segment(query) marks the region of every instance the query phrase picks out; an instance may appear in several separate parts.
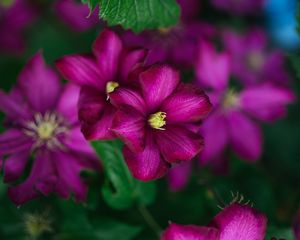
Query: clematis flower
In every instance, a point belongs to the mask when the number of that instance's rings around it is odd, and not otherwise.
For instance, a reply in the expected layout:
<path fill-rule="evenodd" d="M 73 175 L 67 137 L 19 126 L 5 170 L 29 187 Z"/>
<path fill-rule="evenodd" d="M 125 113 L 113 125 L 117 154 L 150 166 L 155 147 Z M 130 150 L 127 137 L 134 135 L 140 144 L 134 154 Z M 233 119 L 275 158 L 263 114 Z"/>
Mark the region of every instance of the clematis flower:
<path fill-rule="evenodd" d="M 201 135 L 197 133 L 200 123 L 211 110 L 211 105 L 208 98 L 203 91 L 192 85 L 186 85 L 180 83 L 179 73 L 169 66 L 163 65 L 154 65 L 145 71 L 139 74 L 139 79 L 140 91 L 119 88 L 110 95 L 112 103 L 120 109 L 116 114 L 113 123 L 112 130 L 126 145 L 123 150 L 124 157 L 134 177 L 143 181 L 149 181 L 163 176 L 168 170 L 171 164 L 189 161 L 199 153 L 203 147 L 203 139 Z"/>
<path fill-rule="evenodd" d="M 283 85 L 287 85 L 289 82 L 289 76 L 284 66 L 285 60 L 284 53 L 280 50 L 270 50 L 267 48 L 268 40 L 264 30 L 257 28 L 255 28 L 244 34 L 239 34 L 229 30 L 225 31 L 223 39 L 226 49 L 230 54 L 232 58 L 232 74 L 245 84 L 250 85 L 266 82 L 269 82 Z"/>
<path fill-rule="evenodd" d="M 84 135 L 88 140 L 101 139 L 111 139 L 115 137 L 110 130 L 112 122 L 116 109 L 110 102 L 110 94 L 117 88 L 130 84 L 130 75 L 137 67 L 141 66 L 146 56 L 147 51 L 143 49 L 130 49 L 124 48 L 121 39 L 113 32 L 109 30 L 104 30 L 95 41 L 93 45 L 93 53 L 89 55 L 85 54 L 76 54 L 63 57 L 56 62 L 56 66 L 65 78 L 81 86 L 80 96 L 78 105 L 79 117 L 81 124 L 81 128 Z"/>
<path fill-rule="evenodd" d="M 67 26 L 74 31 L 78 32 L 82 32 L 88 30 L 93 27 L 99 22 L 98 13 L 99 12 L 95 11 L 90 15 L 90 11 L 88 7 L 88 6 L 74 0 L 57 0 L 54 4 L 54 9 L 59 19 L 67 25 L 65 26 Z"/>
<path fill-rule="evenodd" d="M 250 206 L 235 203 L 228 206 L 224 209 L 216 216 L 208 226 L 182 225 L 171 223 L 170 225 L 162 235 L 160 240 L 174 240 L 178 239 L 185 240 L 231 240 L 235 239 L 244 240 L 262 240 L 265 238 L 267 222 L 267 219 L 265 215 L 250 207 Z"/>
<path fill-rule="evenodd" d="M 151 31 L 145 31 L 139 34 L 134 33 L 131 31 L 127 31 L 122 34 L 125 44 L 130 47 L 133 46 L 140 46 L 149 49 L 149 53 L 145 64 L 151 65 L 160 62 L 166 62 L 180 68 L 192 67 L 195 57 L 195 51 L 197 44 L 198 38 L 208 38 L 210 39 L 216 35 L 215 28 L 210 24 L 196 20 L 197 13 L 199 9 L 200 2 L 193 0 L 178 0 L 182 10 L 181 21 L 176 26 L 169 28 L 163 28 Z"/>
<path fill-rule="evenodd" d="M 25 28 L 29 26 L 35 19 L 38 13 L 37 9 L 27 0 L 7 0 L 5 5 L 1 1 L 0 6 L 0 51 L 2 52 L 14 54 L 18 55 L 23 53 L 25 49 L 25 41 L 23 35 Z"/>
<path fill-rule="evenodd" d="M 62 86 L 56 73 L 45 65 L 42 54 L 38 52 L 27 64 L 24 68 L 19 77 L 17 85 L 8 95 L 0 90 L 0 109 L 6 114 L 7 120 L 7 130 L 0 135 L 0 156 L 3 162 L 4 182 L 8 183 L 12 183 L 20 179 L 27 165 L 29 165 L 29 160 L 32 156 L 32 167 L 28 176 L 22 183 L 8 188 L 8 195 L 15 204 L 20 205 L 40 195 L 47 195 L 51 193 L 56 193 L 63 198 L 67 198 L 73 193 L 76 201 L 84 201 L 86 197 L 87 187 L 80 176 L 80 172 L 85 169 L 99 169 L 99 165 L 96 157 L 91 147 L 85 140 L 80 131 L 79 122 L 76 115 L 76 106 L 79 93 L 78 87 L 71 85 Z"/>
<path fill-rule="evenodd" d="M 228 81 L 230 72 L 230 57 L 227 52 L 217 53 L 211 43 L 202 41 L 199 44 L 199 56 L 196 67 L 197 81 L 200 86 L 210 89 L 208 93 L 215 108 L 203 125 L 201 131 L 206 140 L 206 146 L 200 157 L 201 164 L 209 164 L 219 171 L 223 171 L 227 165 L 226 151 L 231 148 L 237 153 L 240 158 L 252 162 L 258 160 L 262 152 L 263 138 L 260 127 L 258 122 L 272 122 L 286 115 L 286 105 L 293 102 L 296 98 L 290 89 L 272 84 L 265 83 L 246 87 L 238 91 L 236 88 L 230 88 Z"/>
<path fill-rule="evenodd" d="M 264 4 L 265 4 L 265 0 L 237 0 L 211 0 L 212 5 L 221 10 L 223 10 L 229 12 L 233 14 L 244 15 L 257 15 L 257 14 L 262 12 Z"/>

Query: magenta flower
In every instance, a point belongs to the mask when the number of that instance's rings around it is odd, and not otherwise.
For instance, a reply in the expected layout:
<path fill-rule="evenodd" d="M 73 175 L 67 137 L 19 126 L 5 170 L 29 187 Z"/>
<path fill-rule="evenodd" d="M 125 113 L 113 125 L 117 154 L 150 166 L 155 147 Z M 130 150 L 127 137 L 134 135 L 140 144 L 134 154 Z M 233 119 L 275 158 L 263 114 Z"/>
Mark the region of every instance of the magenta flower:
<path fill-rule="evenodd" d="M 226 30 L 223 38 L 226 50 L 229 52 L 232 58 L 232 74 L 244 83 L 250 85 L 265 82 L 267 81 L 283 85 L 287 85 L 289 81 L 289 76 L 284 66 L 285 62 L 284 54 L 279 50 L 269 50 L 267 47 L 268 41 L 265 32 L 261 29 L 255 28 L 244 34 L 239 34 L 229 30 Z"/>
<path fill-rule="evenodd" d="M 181 8 L 181 21 L 186 22 L 188 22 L 196 19 L 197 18 L 200 11 L 201 0 L 177 0 L 177 1 Z"/>
<path fill-rule="evenodd" d="M 171 169 L 170 170 L 167 176 L 168 185 L 170 190 L 174 192 L 176 192 L 182 190 L 188 183 L 192 169 L 192 161 L 188 161 L 178 165 L 176 165 Z"/>
<path fill-rule="evenodd" d="M 233 14 L 244 15 L 256 15 L 262 12 L 265 1 L 265 0 L 216 0 L 211 0 L 211 2 L 216 8 L 229 12 Z"/>
<path fill-rule="evenodd" d="M 143 49 L 128 49 L 124 48 L 121 40 L 115 33 L 109 30 L 104 30 L 95 41 L 93 45 L 93 55 L 77 54 L 63 57 L 56 62 L 56 66 L 65 78 L 77 84 L 81 85 L 81 91 L 78 105 L 79 116 L 82 131 L 88 140 L 99 139 L 110 139 L 114 138 L 114 134 L 110 130 L 112 122 L 116 109 L 110 102 L 110 94 L 119 87 L 128 85 L 131 82 L 130 79 L 131 72 L 141 65 L 146 57 L 147 51 Z"/>
<path fill-rule="evenodd" d="M 54 9 L 59 19 L 63 22 L 71 29 L 74 31 L 78 32 L 82 32 L 88 30 L 93 27 L 98 23 L 100 22 L 97 11 L 94 11 L 90 16 L 90 11 L 87 5 L 83 5 L 83 4 L 74 0 L 57 0 L 54 4 Z"/>
<path fill-rule="evenodd" d="M 72 192 L 75 197 L 76 201 L 84 201 L 86 197 L 87 187 L 80 176 L 80 172 L 85 169 L 99 169 L 99 164 L 92 149 L 81 134 L 76 113 L 76 106 L 79 93 L 79 88 L 72 85 L 62 86 L 56 73 L 45 65 L 42 55 L 39 53 L 32 58 L 24 68 L 19 77 L 17 86 L 8 94 L 0 91 L 0 109 L 6 114 L 7 120 L 7 131 L 0 135 L 0 155 L 3 162 L 4 182 L 10 183 L 20 179 L 31 156 L 33 156 L 32 167 L 29 175 L 25 181 L 15 186 L 9 187 L 8 194 L 11 199 L 15 204 L 19 205 L 39 196 L 40 194 L 47 195 L 53 192 L 57 193 L 61 198 L 68 198 Z"/>
<path fill-rule="evenodd" d="M 258 160 L 262 153 L 263 137 L 257 121 L 268 122 L 272 122 L 286 115 L 286 105 L 293 102 L 295 98 L 291 90 L 281 86 L 276 86 L 273 84 L 266 83 L 250 86 L 238 91 L 228 86 L 230 63 L 230 56 L 226 53 L 216 53 L 213 46 L 207 42 L 200 42 L 199 55 L 198 61 L 196 67 L 197 76 L 199 85 L 210 89 L 209 95 L 215 109 L 204 123 L 201 131 L 205 138 L 206 142 L 206 146 L 200 157 L 202 163 L 208 163 L 213 166 L 217 170 L 223 170 L 227 164 L 227 159 L 225 153 L 230 146 L 241 158 L 252 162 Z"/>
<path fill-rule="evenodd" d="M 123 151 L 124 157 L 134 177 L 143 181 L 153 180 L 162 176 L 167 172 L 171 164 L 190 160 L 198 154 L 203 148 L 203 139 L 198 132 L 201 121 L 211 110 L 211 105 L 208 98 L 203 91 L 192 85 L 188 85 L 180 84 L 179 73 L 175 71 L 170 67 L 163 65 L 156 65 L 143 72 L 139 75 L 140 93 L 134 90 L 119 88 L 110 95 L 112 103 L 120 108 L 115 117 L 112 130 L 126 145 Z"/>
<path fill-rule="evenodd" d="M 27 0 L 14 0 L 10 6 L 4 6 L 0 3 L 0 52 L 10 53 L 18 55 L 23 53 L 25 49 L 25 41 L 23 35 L 24 29 L 32 23 L 36 17 L 38 13 L 37 9 Z"/>
<path fill-rule="evenodd" d="M 236 239 L 243 240 L 262 240 L 265 238 L 267 222 L 267 219 L 265 215 L 246 205 L 242 205 L 234 203 L 228 206 L 224 209 L 216 216 L 208 226 L 182 225 L 171 223 L 170 225 L 162 235 L 160 240 L 178 240 L 176 239 L 185 240 L 232 240 Z"/>

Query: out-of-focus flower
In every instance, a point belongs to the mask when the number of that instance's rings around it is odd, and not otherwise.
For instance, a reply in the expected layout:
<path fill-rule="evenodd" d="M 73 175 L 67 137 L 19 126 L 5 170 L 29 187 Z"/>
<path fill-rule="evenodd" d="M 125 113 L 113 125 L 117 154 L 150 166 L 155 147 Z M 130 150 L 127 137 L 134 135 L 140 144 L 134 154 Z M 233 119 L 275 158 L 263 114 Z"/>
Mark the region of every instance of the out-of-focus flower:
<path fill-rule="evenodd" d="M 205 148 L 200 157 L 201 163 L 212 165 L 216 170 L 223 171 L 227 164 L 227 159 L 225 153 L 229 146 L 242 158 L 251 162 L 258 160 L 262 152 L 263 138 L 260 127 L 256 121 L 272 122 L 285 116 L 286 112 L 286 105 L 293 102 L 295 97 L 290 89 L 280 86 L 276 86 L 273 84 L 265 83 L 249 86 L 239 91 L 228 86 L 230 62 L 230 56 L 225 53 L 218 54 L 210 43 L 201 41 L 199 51 L 199 60 L 196 66 L 197 77 L 199 85 L 211 89 L 208 93 L 215 109 L 204 123 L 201 131 L 205 138 L 206 144 Z M 207 67 L 206 71 L 203 67 Z"/>
<path fill-rule="evenodd" d="M 300 209 L 299 209 L 293 221 L 293 228 L 294 234 L 296 238 L 296 240 L 299 240 L 300 238 Z"/>
<path fill-rule="evenodd" d="M 265 1 L 266 0 L 211 0 L 211 2 L 216 8 L 229 12 L 233 14 L 244 15 L 256 15 L 262 12 Z"/>
<path fill-rule="evenodd" d="M 192 161 L 187 161 L 189 162 L 185 162 L 178 165 L 173 166 L 172 170 L 171 168 L 167 176 L 168 184 L 171 191 L 176 192 L 181 190 L 187 185 L 190 175 L 192 168 Z"/>
<path fill-rule="evenodd" d="M 76 201 L 84 201 L 86 197 L 87 187 L 80 176 L 80 172 L 85 169 L 99 169 L 99 164 L 95 155 L 91 147 L 85 140 L 80 131 L 79 123 L 76 113 L 76 106 L 79 93 L 78 86 L 67 85 L 63 88 L 56 73 L 45 65 L 42 54 L 38 52 L 27 64 L 24 68 L 19 77 L 17 86 L 8 94 L 0 91 L 0 109 L 6 114 L 7 120 L 7 131 L 0 135 L 0 156 L 4 159 L 3 164 L 4 182 L 13 182 L 21 177 L 31 156 L 33 155 L 32 168 L 28 177 L 24 182 L 8 189 L 8 195 L 14 203 L 19 205 L 39 196 L 40 194 L 47 195 L 53 192 L 57 193 L 61 198 L 68 198 L 72 192 L 75 197 Z"/>
<path fill-rule="evenodd" d="M 131 31 L 126 31 L 122 36 L 126 45 L 131 46 L 140 46 L 149 49 L 149 53 L 145 63 L 150 65 L 159 62 L 166 62 L 180 68 L 191 67 L 196 56 L 195 51 L 197 44 L 198 38 L 212 38 L 216 33 L 215 28 L 210 24 L 195 20 L 195 13 L 198 9 L 199 5 L 199 1 L 191 0 L 180 0 L 177 2 L 181 5 L 182 11 L 181 21 L 175 26 L 168 28 L 163 28 L 151 31 L 145 31 L 139 34 L 136 34 Z"/>
<path fill-rule="evenodd" d="M 297 25 L 296 15 L 297 9 L 297 0 L 267 0 L 264 9 L 265 9 L 265 13 L 268 30 L 272 38 L 276 45 L 287 50 L 299 49 L 300 45 L 300 38 L 298 34 L 296 29 Z"/>
<path fill-rule="evenodd" d="M 25 49 L 25 41 L 23 36 L 23 32 L 25 28 L 29 26 L 35 19 L 38 13 L 36 7 L 31 4 L 28 0 L 15 0 L 8 3 L 4 5 L 0 1 L 0 51 L 5 53 L 9 53 L 19 55 L 23 53 Z"/>
<path fill-rule="evenodd" d="M 230 205 L 224 209 L 216 216 L 208 226 L 182 225 L 171 223 L 170 225 L 162 235 L 161 240 L 174 240 L 178 239 L 185 240 L 232 240 L 236 239 L 243 240 L 262 240 L 265 238 L 267 223 L 267 219 L 265 215 L 250 207 L 250 206 L 235 203 Z"/>
<path fill-rule="evenodd" d="M 100 22 L 97 11 L 94 11 L 90 16 L 90 11 L 88 7 L 88 6 L 74 0 L 57 0 L 54 4 L 54 9 L 59 19 L 63 22 L 70 28 L 74 31 L 81 32 L 85 31 L 91 28 Z"/>
<path fill-rule="evenodd" d="M 225 31 L 223 41 L 227 50 L 230 54 L 232 58 L 232 72 L 234 76 L 245 84 L 250 85 L 266 82 L 270 82 L 283 85 L 287 85 L 289 81 L 289 76 L 284 66 L 285 60 L 284 53 L 279 50 L 269 50 L 267 47 L 268 41 L 264 30 L 257 28 L 255 28 L 244 34 L 239 34 L 230 30 Z"/>
<path fill-rule="evenodd" d="M 208 98 L 203 91 L 192 85 L 181 84 L 180 81 L 179 73 L 169 66 L 163 65 L 156 65 L 139 74 L 139 81 L 141 93 L 133 90 L 119 88 L 110 95 L 112 103 L 120 108 L 115 117 L 112 129 L 115 133 L 125 144 L 123 152 L 124 156 L 129 168 L 134 176 L 138 179 L 145 181 L 156 179 L 164 175 L 168 170 L 171 164 L 190 160 L 202 150 L 203 146 L 203 139 L 198 132 L 202 119 L 211 111 L 211 105 Z"/>
<path fill-rule="evenodd" d="M 99 139 L 110 139 L 114 138 L 114 134 L 110 130 L 112 122 L 116 109 L 110 102 L 110 94 L 120 87 L 129 84 L 131 72 L 142 64 L 148 52 L 143 49 L 130 49 L 124 48 L 121 39 L 113 32 L 109 30 L 104 30 L 95 41 L 93 45 L 93 54 L 89 55 L 77 54 L 63 57 L 56 62 L 56 66 L 65 78 L 77 84 L 81 85 L 81 91 L 78 106 L 79 116 L 82 131 L 88 140 Z"/>

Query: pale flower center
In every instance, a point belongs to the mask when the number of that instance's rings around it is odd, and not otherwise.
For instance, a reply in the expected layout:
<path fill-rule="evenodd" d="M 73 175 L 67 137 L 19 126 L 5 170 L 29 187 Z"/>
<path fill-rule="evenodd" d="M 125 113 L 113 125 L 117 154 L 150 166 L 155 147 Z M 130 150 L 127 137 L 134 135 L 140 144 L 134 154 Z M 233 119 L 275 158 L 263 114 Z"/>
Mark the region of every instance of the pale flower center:
<path fill-rule="evenodd" d="M 225 94 L 223 101 L 223 107 L 226 109 L 230 108 L 235 107 L 238 105 L 239 101 L 239 96 L 237 92 L 235 90 L 231 89 Z"/>
<path fill-rule="evenodd" d="M 106 88 L 106 93 L 108 94 L 114 92 L 114 91 L 118 86 L 119 88 L 119 83 L 118 83 L 114 81 L 109 81 L 108 83 L 107 81 Z"/>
<path fill-rule="evenodd" d="M 61 148 L 63 147 L 61 142 L 59 141 L 58 136 L 59 135 L 67 132 L 67 128 L 64 123 L 64 121 L 61 117 L 54 113 L 51 113 L 47 112 L 43 115 L 39 113 L 38 113 L 34 115 L 34 120 L 27 123 L 26 127 L 24 130 L 25 134 L 31 137 L 35 140 L 35 142 L 33 146 L 34 149 L 42 146 L 43 145 L 51 149 L 56 147 Z"/>
<path fill-rule="evenodd" d="M 247 58 L 247 61 L 250 68 L 254 70 L 260 70 L 262 67 L 264 63 L 264 57 L 259 53 L 254 53 L 256 52 L 249 54 Z"/>
<path fill-rule="evenodd" d="M 166 125 L 166 120 L 165 122 L 166 114 L 165 112 L 156 112 L 158 113 L 151 114 L 148 120 L 148 122 L 152 128 L 161 130 L 165 130 L 165 128 L 161 128 Z"/>

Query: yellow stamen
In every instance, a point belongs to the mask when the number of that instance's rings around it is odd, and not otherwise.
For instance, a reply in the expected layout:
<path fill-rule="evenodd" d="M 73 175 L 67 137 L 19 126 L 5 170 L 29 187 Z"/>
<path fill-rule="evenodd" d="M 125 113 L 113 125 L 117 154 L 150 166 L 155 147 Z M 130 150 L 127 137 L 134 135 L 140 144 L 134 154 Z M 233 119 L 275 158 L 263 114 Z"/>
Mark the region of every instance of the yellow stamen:
<path fill-rule="evenodd" d="M 250 68 L 254 70 L 260 70 L 264 63 L 264 57 L 259 53 L 254 53 L 256 52 L 249 54 L 247 58 L 247 61 Z"/>
<path fill-rule="evenodd" d="M 39 236 L 45 232 L 51 232 L 52 230 L 51 225 L 51 221 L 46 217 L 48 216 L 43 216 L 46 214 L 41 215 L 35 214 L 29 214 L 25 215 L 25 230 L 28 235 L 33 239 L 37 239 Z"/>
<path fill-rule="evenodd" d="M 237 106 L 239 102 L 239 98 L 238 93 L 235 92 L 235 90 L 231 89 L 225 94 L 223 101 L 223 107 L 227 109 L 233 107 Z"/>
<path fill-rule="evenodd" d="M 108 83 L 107 81 L 106 88 L 106 92 L 107 94 L 112 93 L 118 86 L 119 88 L 119 84 L 118 83 L 113 81 L 109 81 Z"/>
<path fill-rule="evenodd" d="M 172 28 L 159 28 L 158 30 L 160 34 L 165 35 L 169 34 L 170 33 Z"/>
<path fill-rule="evenodd" d="M 43 122 L 39 124 L 37 128 L 37 132 L 40 139 L 45 140 L 52 138 L 53 135 L 57 127 L 57 124 L 54 124 L 50 122 Z"/>
<path fill-rule="evenodd" d="M 151 114 L 148 120 L 149 123 L 151 127 L 157 129 L 161 130 L 165 130 L 165 128 L 161 128 L 166 125 L 166 120 L 165 122 L 166 114 L 165 112 L 156 112 L 158 113 Z"/>

